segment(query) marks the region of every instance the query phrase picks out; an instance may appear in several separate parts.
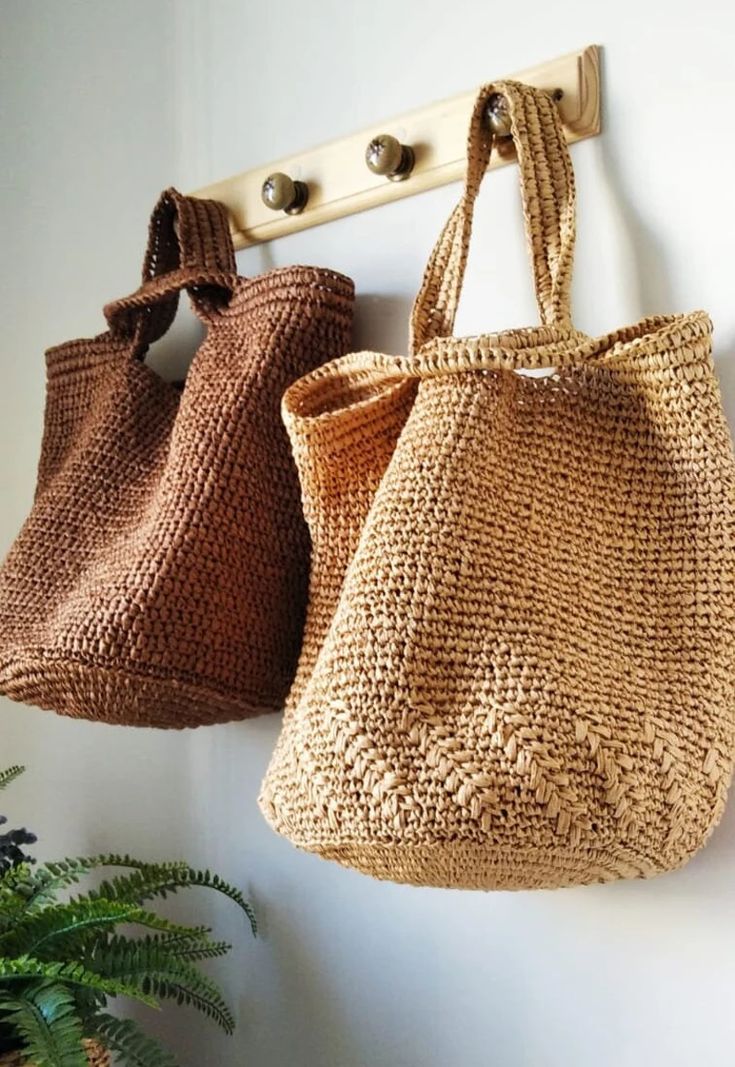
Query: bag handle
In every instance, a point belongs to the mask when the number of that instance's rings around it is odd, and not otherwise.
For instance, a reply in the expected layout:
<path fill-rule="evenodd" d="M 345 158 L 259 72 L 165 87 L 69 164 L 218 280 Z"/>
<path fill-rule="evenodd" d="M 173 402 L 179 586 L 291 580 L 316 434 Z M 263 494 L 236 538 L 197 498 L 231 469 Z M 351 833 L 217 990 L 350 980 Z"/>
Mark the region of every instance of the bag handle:
<path fill-rule="evenodd" d="M 142 272 L 142 284 L 136 292 L 107 305 L 103 311 L 112 331 L 134 340 L 136 348 L 144 348 L 160 338 L 171 325 L 177 311 L 179 292 L 185 288 L 189 291 L 195 311 L 205 319 L 215 307 L 228 303 L 236 280 L 236 266 L 226 207 L 215 201 L 184 196 L 172 187 L 163 192 L 151 216 L 148 241 Z"/>
<path fill-rule="evenodd" d="M 483 86 L 478 94 L 470 122 L 467 150 L 467 170 L 462 198 L 447 222 L 432 253 L 412 312 L 410 332 L 410 350 L 412 354 L 435 338 L 451 336 L 466 266 L 475 200 L 488 165 L 495 137 L 490 129 L 486 114 L 487 103 L 492 94 L 502 94 L 507 105 L 513 141 L 518 159 L 525 226 L 532 261 L 536 296 L 542 323 L 546 325 L 571 327 L 570 293 L 575 235 L 575 191 L 573 170 L 557 106 L 549 93 L 512 81 L 500 81 Z"/>

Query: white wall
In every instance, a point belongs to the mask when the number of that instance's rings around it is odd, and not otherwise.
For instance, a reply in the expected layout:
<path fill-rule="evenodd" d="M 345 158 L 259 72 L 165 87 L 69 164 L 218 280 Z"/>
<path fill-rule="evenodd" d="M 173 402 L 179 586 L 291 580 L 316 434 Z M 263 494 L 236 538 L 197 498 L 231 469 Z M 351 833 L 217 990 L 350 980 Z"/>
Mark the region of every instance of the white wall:
<path fill-rule="evenodd" d="M 594 333 L 653 313 L 707 307 L 715 321 L 718 366 L 729 411 L 735 417 L 735 301 L 733 297 L 733 14 L 723 0 L 595 5 L 583 0 L 510 5 L 471 0 L 326 0 L 244 3 L 240 0 L 4 0 L 1 16 L 3 318 L 0 351 L 0 548 L 9 545 L 30 504 L 41 429 L 44 345 L 101 328 L 100 305 L 136 284 L 147 213 L 161 188 L 173 181 L 185 190 L 595 41 L 605 46 L 605 128 L 602 137 L 573 148 L 581 202 L 575 302 L 579 327 Z M 232 959 L 217 968 L 237 1009 L 240 1030 L 230 1041 L 196 1018 L 173 1013 L 159 1025 L 186 1064 L 273 1067 L 732 1067 L 735 1030 L 735 803 L 707 848 L 685 871 L 651 882 L 552 892 L 484 895 L 390 886 L 297 853 L 267 829 L 256 810 L 255 796 L 279 725 L 276 717 L 179 736 L 66 721 L 5 702 L 0 717 L 0 763 L 25 762 L 30 771 L 3 802 L 40 833 L 43 856 L 116 848 L 153 856 L 183 854 L 247 887 L 259 911 L 263 937 L 252 943 L 230 908 L 201 896 L 187 903 L 237 942 Z M 239 258 L 243 274 L 294 261 L 326 264 L 354 276 L 360 294 L 357 345 L 402 350 L 408 310 L 432 243 L 458 193 L 449 187 L 247 252 Z M 461 325 L 466 332 L 535 322 L 512 167 L 490 175 L 481 201 Z M 177 336 L 190 345 L 186 323 Z"/>

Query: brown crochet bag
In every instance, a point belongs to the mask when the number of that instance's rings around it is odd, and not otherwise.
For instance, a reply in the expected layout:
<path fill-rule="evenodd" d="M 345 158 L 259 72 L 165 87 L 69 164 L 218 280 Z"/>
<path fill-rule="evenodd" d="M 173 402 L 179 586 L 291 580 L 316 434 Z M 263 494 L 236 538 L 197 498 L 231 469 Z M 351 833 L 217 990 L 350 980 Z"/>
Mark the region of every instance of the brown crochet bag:
<path fill-rule="evenodd" d="M 595 340 L 571 326 L 569 298 L 574 235 L 574 178 L 556 108 L 547 94 L 508 81 L 482 89 L 472 118 L 465 194 L 439 240 L 414 309 L 411 355 L 398 357 L 362 352 L 333 362 L 290 387 L 284 405 L 313 540 L 311 599 L 299 674 L 260 800 L 268 821 L 298 846 L 378 877 L 424 885 L 481 888 L 554 887 L 657 874 L 681 865 L 703 844 L 722 812 L 732 767 L 735 663 L 734 459 L 710 354 L 710 322 L 703 312 L 648 320 Z M 542 326 L 459 340 L 450 336 L 466 259 L 474 200 L 492 148 L 483 120 L 484 103 L 494 91 L 507 97 L 518 161 Z M 555 369 L 546 377 L 515 373 L 528 368 Z"/>
<path fill-rule="evenodd" d="M 291 682 L 300 646 L 308 580 L 308 532 L 301 513 L 297 476 L 280 416 L 281 394 L 296 378 L 349 348 L 353 284 L 341 275 L 307 266 L 279 269 L 250 280 L 238 277 L 225 208 L 212 201 L 188 198 L 171 189 L 164 193 L 153 213 L 141 287 L 134 294 L 105 307 L 109 330 L 96 338 L 68 343 L 47 352 L 48 391 L 44 437 L 34 507 L 0 572 L 0 691 L 12 698 L 69 715 L 126 724 L 183 727 L 237 719 L 279 709 Z M 172 323 L 181 289 L 188 289 L 193 308 L 207 330 L 183 386 L 164 382 L 143 360 L 147 349 Z"/>

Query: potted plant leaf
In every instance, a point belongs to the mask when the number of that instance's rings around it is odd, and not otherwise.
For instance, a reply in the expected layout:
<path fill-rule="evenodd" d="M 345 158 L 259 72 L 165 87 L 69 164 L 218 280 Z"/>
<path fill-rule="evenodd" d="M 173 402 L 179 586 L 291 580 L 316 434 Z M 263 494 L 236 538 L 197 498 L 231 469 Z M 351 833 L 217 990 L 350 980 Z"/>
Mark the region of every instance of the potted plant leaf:
<path fill-rule="evenodd" d="M 212 889 L 231 899 L 244 912 L 255 934 L 254 914 L 240 892 L 210 872 L 191 869 L 185 862 L 147 863 L 127 856 L 107 855 L 36 864 L 22 850 L 36 838 L 25 829 L 0 836 L 0 1067 L 108 1067 L 113 1053 L 121 1067 L 177 1067 L 177 1060 L 133 1020 L 113 1016 L 106 1010 L 109 1000 L 125 996 L 155 1008 L 168 999 L 198 1009 L 230 1034 L 234 1028 L 234 1019 L 217 985 L 197 967 L 201 961 L 227 954 L 231 945 L 212 939 L 212 931 L 204 925 L 187 926 L 167 919 L 152 909 L 152 903 L 184 889 L 197 886 Z M 104 868 L 112 869 L 107 879 L 83 892 L 71 892 L 88 874 Z M 22 771 L 21 767 L 0 774 L 0 790 Z"/>

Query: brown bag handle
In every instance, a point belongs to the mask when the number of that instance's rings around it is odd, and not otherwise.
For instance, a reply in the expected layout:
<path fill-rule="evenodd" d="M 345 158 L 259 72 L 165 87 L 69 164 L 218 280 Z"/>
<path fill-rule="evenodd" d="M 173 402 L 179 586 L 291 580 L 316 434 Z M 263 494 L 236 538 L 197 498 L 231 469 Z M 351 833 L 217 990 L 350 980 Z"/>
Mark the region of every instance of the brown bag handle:
<path fill-rule="evenodd" d="M 180 290 L 189 289 L 193 305 L 199 315 L 206 317 L 213 308 L 224 304 L 231 298 L 236 278 L 236 266 L 226 207 L 215 201 L 185 196 L 170 187 L 161 196 L 151 216 L 148 244 L 142 270 L 142 284 L 135 293 L 106 305 L 104 312 L 112 331 L 134 340 L 136 348 L 145 348 L 163 335 L 175 318 Z"/>
<path fill-rule="evenodd" d="M 410 351 L 414 353 L 436 337 L 451 337 L 467 260 L 475 200 L 488 165 L 494 140 L 486 116 L 486 105 L 492 93 L 502 94 L 507 104 L 519 168 L 525 225 L 533 267 L 537 303 L 543 325 L 571 327 L 570 293 L 575 233 L 575 191 L 573 171 L 557 107 L 550 94 L 514 81 L 501 81 L 484 86 L 478 93 L 469 128 L 465 185 L 462 197 L 443 230 L 428 263 L 411 318 Z"/>

